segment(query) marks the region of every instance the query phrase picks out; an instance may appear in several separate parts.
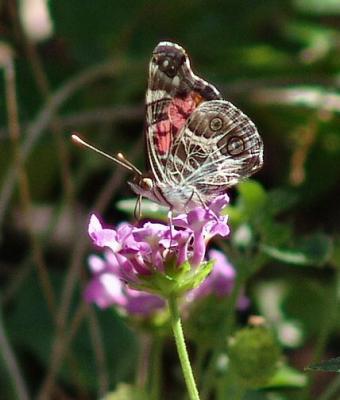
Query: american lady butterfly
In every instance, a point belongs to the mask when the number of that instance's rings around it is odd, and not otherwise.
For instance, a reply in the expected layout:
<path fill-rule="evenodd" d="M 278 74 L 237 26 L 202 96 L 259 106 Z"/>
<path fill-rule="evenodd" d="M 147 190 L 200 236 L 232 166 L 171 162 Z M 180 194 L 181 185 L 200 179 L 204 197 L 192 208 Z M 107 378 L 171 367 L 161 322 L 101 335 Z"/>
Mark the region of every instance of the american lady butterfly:
<path fill-rule="evenodd" d="M 137 178 L 130 186 L 137 193 L 177 211 L 188 210 L 198 205 L 207 204 L 216 197 L 226 192 L 229 187 L 234 185 L 240 180 L 251 175 L 260 169 L 263 163 L 263 143 L 253 122 L 231 103 L 224 100 L 216 88 L 194 74 L 191 69 L 189 59 L 184 49 L 175 43 L 161 42 L 154 49 L 149 68 L 149 78 L 146 96 L 146 140 L 150 173 Z"/>
<path fill-rule="evenodd" d="M 206 205 L 216 197 L 226 192 L 228 188 L 259 170 L 263 163 L 263 142 L 253 122 L 230 102 L 224 100 L 215 87 L 192 73 L 188 56 L 184 49 L 175 43 L 161 41 L 154 50 L 149 67 L 149 76 L 146 97 L 146 139 L 149 169 L 149 173 L 143 174 L 120 155 L 119 159 L 111 158 L 136 172 L 134 179 L 129 183 L 135 193 L 150 199 L 175 211 L 187 211 L 199 205 Z"/>

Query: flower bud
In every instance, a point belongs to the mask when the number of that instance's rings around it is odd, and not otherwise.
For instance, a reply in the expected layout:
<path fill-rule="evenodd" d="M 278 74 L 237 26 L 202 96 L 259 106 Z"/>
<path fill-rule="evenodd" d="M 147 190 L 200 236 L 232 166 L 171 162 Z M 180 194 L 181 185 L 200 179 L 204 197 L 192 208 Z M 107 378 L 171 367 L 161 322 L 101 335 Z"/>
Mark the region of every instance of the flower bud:
<path fill-rule="evenodd" d="M 242 329 L 236 333 L 229 343 L 229 355 L 231 367 L 233 371 L 243 385 L 252 388 L 259 387 L 265 385 L 274 374 L 278 367 L 281 354 L 280 349 L 271 331 L 266 326 L 255 326 Z"/>

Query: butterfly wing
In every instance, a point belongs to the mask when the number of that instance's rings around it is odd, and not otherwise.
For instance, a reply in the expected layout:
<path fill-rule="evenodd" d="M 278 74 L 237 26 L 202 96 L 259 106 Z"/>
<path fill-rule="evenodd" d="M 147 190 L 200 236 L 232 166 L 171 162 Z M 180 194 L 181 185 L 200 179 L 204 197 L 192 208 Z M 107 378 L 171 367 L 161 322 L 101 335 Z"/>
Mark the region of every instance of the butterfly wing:
<path fill-rule="evenodd" d="M 168 42 L 161 42 L 155 47 L 149 68 L 149 77 L 146 95 L 146 139 L 148 155 L 148 159 L 153 176 L 157 182 L 166 183 L 168 175 L 165 170 L 175 139 L 184 126 L 188 118 L 192 113 L 203 101 L 221 99 L 221 96 L 215 87 L 192 73 L 190 62 L 185 50 L 176 44 Z"/>
<path fill-rule="evenodd" d="M 202 103 L 194 110 L 181 130 L 176 137 L 166 164 L 167 179 L 173 186 L 180 185 L 193 188 L 200 198 L 208 200 L 226 191 L 227 188 L 235 184 L 240 180 L 251 175 L 261 168 L 263 161 L 263 142 L 255 126 L 247 116 L 229 102 L 221 100 L 214 100 Z"/>

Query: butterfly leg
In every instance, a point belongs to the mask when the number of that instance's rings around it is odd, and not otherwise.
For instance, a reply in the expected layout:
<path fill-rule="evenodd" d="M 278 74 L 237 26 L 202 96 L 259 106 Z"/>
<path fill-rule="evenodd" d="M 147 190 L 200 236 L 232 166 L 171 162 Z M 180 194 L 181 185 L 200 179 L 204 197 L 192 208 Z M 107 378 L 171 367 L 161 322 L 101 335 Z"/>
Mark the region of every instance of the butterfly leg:
<path fill-rule="evenodd" d="M 136 201 L 135 207 L 134 210 L 134 216 L 137 221 L 139 221 L 141 218 L 141 209 L 142 195 L 139 195 Z"/>
<path fill-rule="evenodd" d="M 171 208 L 168 213 L 168 217 L 170 229 L 170 248 L 171 248 L 173 240 L 173 232 L 174 228 L 172 227 L 174 227 L 173 222 L 173 211 Z"/>
<path fill-rule="evenodd" d="M 202 207 L 206 209 L 207 210 L 209 209 L 208 205 L 205 202 L 197 190 L 193 189 L 192 193 L 188 201 L 188 204 L 193 198 L 195 194 L 201 203 Z"/>
<path fill-rule="evenodd" d="M 213 212 L 205 202 L 201 196 L 198 191 L 194 190 L 193 192 L 194 192 L 193 194 L 196 194 L 201 203 L 203 208 L 205 208 L 205 210 L 212 212 L 213 215 L 217 222 L 218 220 L 218 216 L 214 213 L 216 212 Z M 194 196 L 192 194 L 191 198 Z"/>
<path fill-rule="evenodd" d="M 191 194 L 186 203 L 185 207 L 185 211 L 188 212 L 190 211 L 189 205 L 190 207 L 190 202 L 191 202 L 195 194 L 196 194 L 203 208 L 206 208 L 204 209 L 208 210 L 208 207 L 200 195 L 197 191 L 198 190 L 193 189 Z"/>

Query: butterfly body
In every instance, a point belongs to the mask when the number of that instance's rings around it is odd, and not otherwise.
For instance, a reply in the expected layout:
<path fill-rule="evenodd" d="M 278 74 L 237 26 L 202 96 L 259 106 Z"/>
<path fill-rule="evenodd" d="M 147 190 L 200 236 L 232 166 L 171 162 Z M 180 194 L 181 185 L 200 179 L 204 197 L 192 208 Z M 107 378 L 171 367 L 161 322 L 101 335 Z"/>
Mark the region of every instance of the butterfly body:
<path fill-rule="evenodd" d="M 149 173 L 137 177 L 129 184 L 135 192 L 141 195 L 177 211 L 187 211 L 198 205 L 207 204 L 242 179 L 248 177 L 261 168 L 263 161 L 263 144 L 255 126 L 250 119 L 232 104 L 224 100 L 216 88 L 194 74 L 191 69 L 189 59 L 184 49 L 176 44 L 162 41 L 154 50 L 149 69 L 149 78 L 146 96 L 146 138 L 149 166 Z"/>

